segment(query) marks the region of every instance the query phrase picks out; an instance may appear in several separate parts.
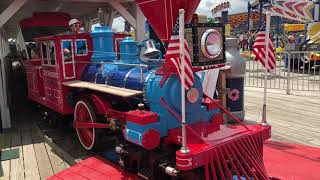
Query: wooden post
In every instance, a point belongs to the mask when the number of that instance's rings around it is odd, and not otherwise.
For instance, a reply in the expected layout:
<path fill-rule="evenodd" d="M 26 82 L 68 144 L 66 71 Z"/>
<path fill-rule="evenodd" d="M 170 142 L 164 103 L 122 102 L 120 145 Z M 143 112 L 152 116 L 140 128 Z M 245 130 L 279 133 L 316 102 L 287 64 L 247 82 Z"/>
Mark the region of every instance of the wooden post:
<path fill-rule="evenodd" d="M 8 42 L 6 37 L 2 28 L 0 26 L 0 56 L 1 66 L 0 81 L 1 79 L 0 86 L 0 104 L 1 114 L 2 124 L 2 128 L 11 128 L 11 124 L 10 111 L 8 106 L 7 97 L 7 87 L 5 63 L 5 57 L 8 53 L 9 51 Z"/>
<path fill-rule="evenodd" d="M 138 41 L 142 41 L 146 38 L 145 35 L 146 37 L 145 24 L 145 19 L 146 19 L 144 15 L 139 7 L 140 6 L 136 6 L 136 16 L 137 28 L 135 29 L 136 31 L 136 40 Z"/>
<path fill-rule="evenodd" d="M 230 71 L 230 66 L 227 66 L 220 68 L 218 80 L 217 86 L 217 90 L 219 94 L 218 97 L 219 100 L 221 105 L 226 108 L 226 101 L 227 101 L 226 97 L 228 92 L 227 93 L 226 83 L 226 79 L 227 75 Z M 223 118 L 225 121 L 225 113 L 223 113 Z"/>

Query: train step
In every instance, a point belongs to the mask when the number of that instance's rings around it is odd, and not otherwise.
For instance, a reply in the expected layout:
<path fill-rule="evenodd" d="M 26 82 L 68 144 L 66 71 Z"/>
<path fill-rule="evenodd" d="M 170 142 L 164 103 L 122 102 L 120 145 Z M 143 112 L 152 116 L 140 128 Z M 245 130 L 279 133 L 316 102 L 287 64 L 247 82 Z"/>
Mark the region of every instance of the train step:
<path fill-rule="evenodd" d="M 140 170 L 139 169 L 138 176 L 142 179 L 148 180 L 151 179 L 152 175 L 152 170 L 149 168 L 144 168 Z"/>

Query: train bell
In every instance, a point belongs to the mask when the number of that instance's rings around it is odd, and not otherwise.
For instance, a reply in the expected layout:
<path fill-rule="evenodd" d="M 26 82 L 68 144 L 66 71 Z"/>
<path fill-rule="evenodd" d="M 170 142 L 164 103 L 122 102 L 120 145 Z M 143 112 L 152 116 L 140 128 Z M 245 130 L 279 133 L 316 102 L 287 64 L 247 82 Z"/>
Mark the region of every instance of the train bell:
<path fill-rule="evenodd" d="M 161 52 L 157 49 L 156 48 L 154 42 L 154 41 L 149 39 L 149 41 L 148 39 L 145 43 L 146 45 L 146 49 L 143 55 L 144 55 L 144 57 L 148 58 L 152 58 L 159 55 L 160 53 Z"/>

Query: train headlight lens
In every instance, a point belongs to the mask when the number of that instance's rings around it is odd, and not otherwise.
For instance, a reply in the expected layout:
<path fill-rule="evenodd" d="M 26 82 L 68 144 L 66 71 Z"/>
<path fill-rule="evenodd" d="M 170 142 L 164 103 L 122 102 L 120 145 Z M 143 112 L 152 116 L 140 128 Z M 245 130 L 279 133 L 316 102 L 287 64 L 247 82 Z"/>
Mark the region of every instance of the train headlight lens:
<path fill-rule="evenodd" d="M 213 29 L 207 29 L 202 36 L 201 41 L 201 49 L 204 55 L 208 58 L 215 58 L 220 55 L 221 52 L 223 47 L 223 44 L 221 35 L 217 30 Z"/>
<path fill-rule="evenodd" d="M 197 101 L 199 97 L 199 93 L 198 89 L 194 88 L 192 88 L 188 91 L 187 96 L 187 98 L 190 103 L 194 103 L 197 102 Z"/>

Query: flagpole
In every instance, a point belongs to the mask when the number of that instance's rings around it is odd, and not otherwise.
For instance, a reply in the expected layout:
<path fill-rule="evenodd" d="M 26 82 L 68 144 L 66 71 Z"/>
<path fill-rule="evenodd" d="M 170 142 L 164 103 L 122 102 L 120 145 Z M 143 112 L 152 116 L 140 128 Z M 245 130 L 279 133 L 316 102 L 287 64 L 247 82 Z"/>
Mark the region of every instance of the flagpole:
<path fill-rule="evenodd" d="M 186 145 L 186 132 L 185 109 L 185 65 L 184 58 L 185 60 L 184 43 L 184 16 L 185 10 L 183 9 L 179 9 L 179 36 L 180 50 L 181 68 L 181 100 L 182 126 L 182 146 L 180 150 L 180 152 L 185 154 L 189 153 L 189 150 L 187 146 Z"/>
<path fill-rule="evenodd" d="M 262 120 L 260 124 L 263 126 L 267 126 L 268 125 L 267 120 L 267 114 L 266 110 L 267 106 L 266 107 L 267 101 L 266 103 L 267 99 L 267 67 L 269 56 L 269 43 L 270 25 L 271 14 L 270 12 L 266 12 L 266 20 L 265 37 L 265 43 L 266 55 L 264 63 L 265 65 L 264 86 L 264 92 L 263 109 Z"/>

